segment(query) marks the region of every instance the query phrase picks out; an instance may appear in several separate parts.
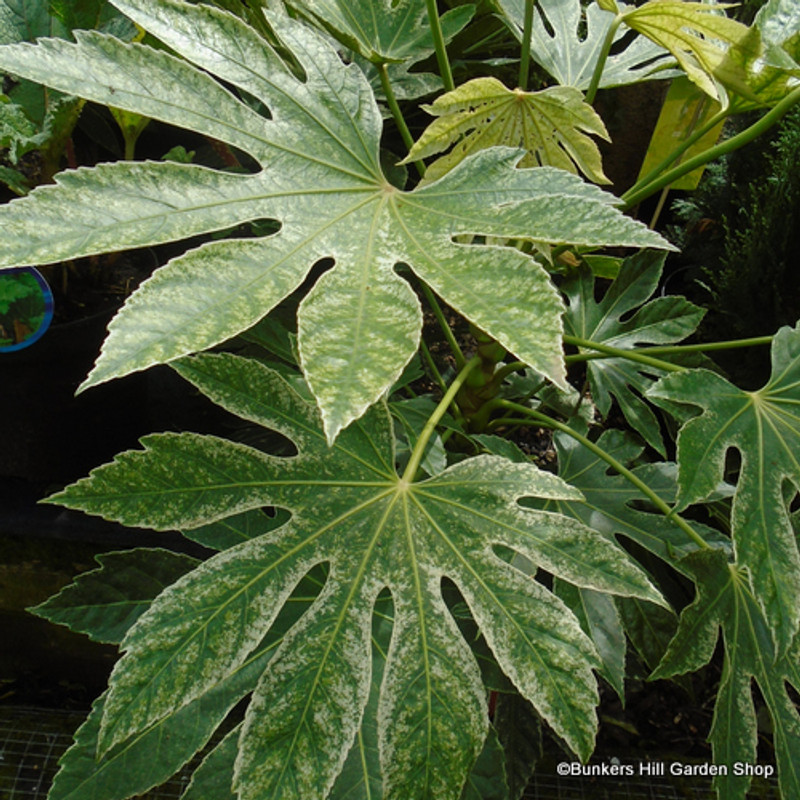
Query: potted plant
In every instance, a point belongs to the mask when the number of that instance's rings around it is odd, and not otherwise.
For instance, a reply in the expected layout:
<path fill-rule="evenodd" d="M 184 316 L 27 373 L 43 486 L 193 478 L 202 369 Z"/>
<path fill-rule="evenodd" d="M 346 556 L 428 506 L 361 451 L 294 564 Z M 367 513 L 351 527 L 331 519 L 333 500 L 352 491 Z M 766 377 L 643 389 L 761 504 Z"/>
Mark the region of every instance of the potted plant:
<path fill-rule="evenodd" d="M 208 241 L 175 257 L 135 292 L 113 320 L 99 358 L 80 390 L 165 363 L 215 403 L 272 435 L 253 434 L 249 443 L 190 433 L 152 435 L 49 500 L 131 525 L 172 530 L 219 552 L 201 563 L 149 550 L 155 581 L 124 565 L 143 554 L 119 552 L 38 609 L 36 613 L 119 646 L 124 653 L 62 765 L 50 797 L 128 798 L 164 780 L 203 750 L 185 798 L 446 798 L 521 795 L 535 759 L 533 731 L 546 725 L 562 743 L 577 772 L 592 753 L 597 726 L 597 674 L 623 695 L 627 641 L 660 679 L 699 669 L 725 643 L 711 739 L 715 786 L 722 798 L 744 797 L 752 778 L 776 769 L 784 798 L 799 796 L 800 722 L 788 685 L 798 689 L 799 561 L 792 513 L 800 482 L 796 450 L 800 328 L 785 327 L 761 341 L 685 344 L 704 312 L 680 296 L 655 296 L 670 242 L 622 212 L 773 125 L 798 99 L 800 3 L 770 0 L 748 28 L 707 4 L 662 0 L 642 4 L 497 1 L 501 21 L 483 52 L 477 8 L 458 4 L 442 15 L 434 2 L 286 2 L 247 19 L 224 8 L 175 0 L 114 0 L 113 5 L 166 46 L 160 50 L 94 32 L 0 49 L 0 67 L 61 90 L 212 136 L 240 152 L 245 172 L 224 172 L 193 164 L 122 162 L 58 174 L 54 183 L 0 209 L 2 264 L 43 263 L 228 230 L 243 221 L 274 220 L 259 236 Z M 596 185 L 606 181 L 596 140 L 606 129 L 593 106 L 598 90 L 678 73 L 718 105 L 619 200 Z M 772 377 L 755 392 L 739 389 L 716 370 L 705 352 L 770 344 Z M 763 113 L 746 131 L 695 154 L 692 148 L 726 116 L 754 109 Z M 754 679 L 772 721 L 776 765 L 757 762 Z M 525 453 L 520 429 L 551 431 L 552 452 Z M 432 90 L 441 93 L 427 109 L 436 119 L 415 137 L 417 99 Z M 511 85 L 490 72 L 503 63 L 509 47 L 520 54 Z M 530 89 L 533 61 L 549 76 L 543 88 Z M 691 588 L 693 599 L 682 609 L 673 587 Z M 408 151 L 399 168 L 390 154 L 401 140 Z M 464 57 L 454 72 L 447 42 Z"/>

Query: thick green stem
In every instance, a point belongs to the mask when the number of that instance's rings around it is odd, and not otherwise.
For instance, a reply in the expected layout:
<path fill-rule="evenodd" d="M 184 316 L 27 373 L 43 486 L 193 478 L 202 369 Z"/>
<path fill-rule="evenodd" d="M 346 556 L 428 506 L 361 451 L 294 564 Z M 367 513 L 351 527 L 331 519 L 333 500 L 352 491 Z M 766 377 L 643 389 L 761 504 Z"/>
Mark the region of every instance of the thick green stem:
<path fill-rule="evenodd" d="M 603 43 L 585 98 L 586 103 L 591 105 L 594 101 L 600 82 L 605 65 L 607 60 L 617 31 L 623 19 L 623 15 L 618 14 L 610 25 Z"/>
<path fill-rule="evenodd" d="M 699 546 L 703 548 L 711 547 L 700 534 L 695 531 L 689 523 L 678 514 L 652 489 L 630 470 L 626 468 L 623 464 L 586 437 L 564 424 L 546 415 L 522 405 L 506 400 L 499 400 L 496 405 L 528 416 L 538 424 L 546 427 L 550 427 L 567 434 L 600 458 L 631 483 L 662 513 L 671 520 Z M 513 419 L 516 424 L 520 423 L 520 419 Z"/>
<path fill-rule="evenodd" d="M 648 353 L 663 354 L 669 354 L 687 352 L 701 352 L 719 350 L 735 349 L 745 347 L 769 345 L 772 343 L 774 336 L 765 336 L 701 344 L 668 346 L 655 346 L 646 348 Z"/>
<path fill-rule="evenodd" d="M 530 52 L 533 18 L 534 3 L 533 0 L 525 0 L 525 7 L 521 51 L 519 79 L 519 88 L 526 91 L 529 78 L 530 60 Z"/>
<path fill-rule="evenodd" d="M 447 53 L 436 4 L 436 0 L 426 0 L 427 11 L 429 23 L 431 29 L 436 55 L 441 77 L 446 91 L 450 91 L 454 90 L 455 86 Z"/>
<path fill-rule="evenodd" d="M 496 370 L 492 378 L 493 383 L 499 385 L 505 378 L 514 373 L 524 369 L 528 366 L 524 363 L 526 362 L 517 361 L 506 364 Z"/>
<path fill-rule="evenodd" d="M 597 351 L 611 357 L 617 357 L 647 365 L 662 370 L 672 372 L 683 371 L 687 368 L 648 356 L 636 350 L 626 350 L 568 335 L 564 335 L 563 339 L 566 344 L 586 348 Z"/>
<path fill-rule="evenodd" d="M 691 345 L 654 346 L 642 348 L 636 351 L 642 355 L 678 355 L 682 353 L 716 351 L 741 348 L 745 347 L 770 345 L 774 336 L 763 336 L 742 339 Z M 615 354 L 602 352 L 588 353 L 584 352 L 564 357 L 567 364 L 612 357 L 619 357 Z M 672 365 L 673 371 L 676 365 Z"/>
<path fill-rule="evenodd" d="M 434 293 L 423 281 L 419 283 L 446 339 L 456 361 L 456 365 L 459 369 L 464 366 L 466 360 L 460 347 L 447 321 Z"/>
<path fill-rule="evenodd" d="M 394 120 L 397 126 L 406 148 L 410 151 L 413 146 L 414 142 L 396 98 L 393 88 L 389 79 L 386 64 L 378 64 L 377 68 L 381 83 L 382 88 Z M 424 164 L 420 161 L 413 161 L 420 177 L 424 176 L 425 169 Z"/>
<path fill-rule="evenodd" d="M 685 161 L 644 185 L 640 182 L 621 196 L 623 211 L 629 210 L 645 199 L 686 174 L 721 156 L 739 149 L 770 128 L 782 118 L 800 99 L 800 87 L 798 87 L 778 103 L 755 123 L 743 131 L 696 156 Z"/>
<path fill-rule="evenodd" d="M 415 445 L 401 480 L 410 483 L 414 480 L 429 440 L 435 430 L 436 426 L 444 415 L 451 404 L 472 370 L 480 364 L 481 360 L 479 356 L 474 356 L 461 370 L 427 421 Z"/>
<path fill-rule="evenodd" d="M 726 119 L 729 115 L 729 111 L 720 111 L 689 136 L 664 159 L 631 187 L 628 192 L 635 192 L 645 187 L 672 165 L 690 148 L 718 124 Z"/>

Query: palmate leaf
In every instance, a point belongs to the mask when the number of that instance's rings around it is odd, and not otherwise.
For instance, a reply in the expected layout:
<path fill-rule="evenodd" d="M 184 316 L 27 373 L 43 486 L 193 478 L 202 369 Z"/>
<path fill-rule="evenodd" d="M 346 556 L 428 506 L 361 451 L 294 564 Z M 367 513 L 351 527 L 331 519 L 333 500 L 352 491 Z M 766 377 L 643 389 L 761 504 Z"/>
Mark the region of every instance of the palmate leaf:
<path fill-rule="evenodd" d="M 0 264 L 39 263 L 179 239 L 264 217 L 280 220 L 280 232 L 263 238 L 212 242 L 172 260 L 133 294 L 111 325 L 102 353 L 83 388 L 209 347 L 247 329 L 302 283 L 314 263 L 327 256 L 336 261 L 304 298 L 297 317 L 302 367 L 321 409 L 329 441 L 389 388 L 417 349 L 422 320 L 419 302 L 408 284 L 393 269 L 404 262 L 453 307 L 559 385 L 565 381 L 559 337 L 561 302 L 544 269 L 521 252 L 492 246 L 470 246 L 453 241 L 457 234 L 473 234 L 579 244 L 669 247 L 662 238 L 613 209 L 613 197 L 556 170 L 514 168 L 522 154 L 500 148 L 481 152 L 435 183 L 409 193 L 397 189 L 384 178 L 379 166 L 380 114 L 362 72 L 344 65 L 325 37 L 286 17 L 270 16 L 272 26 L 305 73 L 302 81 L 258 33 L 227 12 L 178 0 L 115 0 L 116 6 L 186 59 L 95 33 L 80 34 L 77 44 L 51 40 L 0 49 L 0 67 L 96 101 L 195 130 L 248 152 L 263 168 L 255 174 L 225 174 L 191 164 L 121 163 L 61 174 L 56 183 L 0 209 Z M 264 103 L 271 117 L 263 118 L 214 79 L 213 75 Z"/>
<path fill-rule="evenodd" d="M 580 171 L 595 183 L 610 183 L 602 171 L 601 155 L 597 146 L 587 133 L 609 140 L 603 121 L 590 106 L 584 102 L 582 93 L 573 87 L 557 86 L 534 92 L 526 92 L 520 89 L 509 90 L 497 78 L 475 78 L 437 98 L 432 105 L 423 106 L 427 112 L 437 117 L 426 129 L 411 149 L 403 163 L 429 157 L 456 145 L 451 152 L 429 165 L 425 174 L 426 181 L 435 181 L 472 153 L 495 145 L 520 146 L 528 152 L 520 163 L 520 167 L 544 165 L 558 167 L 573 172 Z"/>
<path fill-rule="evenodd" d="M 76 734 L 74 743 L 59 761 L 60 767 L 49 795 L 50 800 L 120 800 L 143 793 L 167 780 L 204 747 L 233 706 L 252 691 L 285 633 L 318 595 L 325 577 L 324 570 L 316 569 L 304 577 L 289 599 L 263 642 L 233 671 L 200 697 L 169 714 L 110 749 L 101 758 L 97 757 L 98 741 L 106 694 L 97 700 L 90 715 Z M 99 557 L 104 567 L 79 577 L 76 582 L 36 610 L 40 615 L 69 625 L 71 629 L 90 633 L 94 639 L 119 642 L 136 619 L 169 582 L 187 571 L 196 561 L 174 553 L 165 558 L 165 551 L 143 548 Z M 94 586 L 106 597 L 115 592 L 120 596 L 122 609 L 110 603 L 86 603 L 86 597 Z M 152 575 L 146 580 L 141 574 L 142 559 L 149 551 Z M 233 527 L 255 534 L 258 527 L 234 522 Z M 206 537 L 208 547 L 227 546 L 212 541 L 210 533 Z M 133 586 L 127 585 L 120 578 L 133 576 Z M 45 615 L 39 610 L 50 605 Z M 212 800 L 222 800 L 217 794 Z"/>
<path fill-rule="evenodd" d="M 727 450 L 734 447 L 741 454 L 741 466 L 733 502 L 732 531 L 737 563 L 750 570 L 753 592 L 763 609 L 773 635 L 779 658 L 786 653 L 800 625 L 800 559 L 795 536 L 790 523 L 786 489 L 792 497 L 800 488 L 800 465 L 797 454 L 800 450 L 800 328 L 783 327 L 775 336 L 772 345 L 772 371 L 770 381 L 759 391 L 742 391 L 720 376 L 705 370 L 694 370 L 668 375 L 647 392 L 654 402 L 675 402 L 702 408 L 703 413 L 683 424 L 678 436 L 678 482 L 677 511 L 708 497 L 722 478 Z"/>
<path fill-rule="evenodd" d="M 583 268 L 561 286 L 570 306 L 564 318 L 565 332 L 577 337 L 622 349 L 631 349 L 640 344 L 671 344 L 682 340 L 694 332 L 704 313 L 702 309 L 679 296 L 663 296 L 647 302 L 657 287 L 665 259 L 656 254 L 644 252 L 625 260 L 617 277 L 599 302 L 595 299 L 594 278 L 590 270 Z M 587 373 L 593 400 L 604 417 L 609 412 L 613 395 L 629 424 L 659 453 L 666 454 L 658 422 L 651 408 L 640 397 L 653 383 L 653 377 L 664 373 L 657 368 L 620 358 L 604 358 L 587 361 Z M 622 320 L 637 308 L 634 315 Z"/>
<path fill-rule="evenodd" d="M 531 34 L 531 57 L 563 86 L 571 86 L 581 90 L 588 88 L 607 33 L 615 17 L 592 2 L 584 10 L 581 0 L 539 0 L 534 11 L 534 22 Z M 603 70 L 599 86 L 605 88 L 635 83 L 650 79 L 670 78 L 679 73 L 669 69 L 675 62 L 665 49 L 643 37 L 638 37 L 626 44 L 620 41 L 625 32 L 619 30 L 615 38 L 615 53 L 608 58 Z M 523 39 L 525 0 L 496 0 L 517 40 Z"/>
<path fill-rule="evenodd" d="M 792 798 L 800 795 L 800 720 L 798 710 L 787 692 L 786 683 L 800 690 L 800 648 L 797 641 L 784 656 L 777 654 L 772 643 L 770 628 L 741 565 L 729 563 L 725 554 L 716 549 L 706 549 L 687 556 L 683 565 L 697 583 L 697 599 L 681 613 L 678 630 L 663 659 L 651 678 L 664 678 L 698 669 L 711 659 L 721 630 L 725 647 L 725 658 L 710 737 L 715 764 L 727 766 L 727 774 L 715 777 L 714 784 L 720 796 L 730 800 L 744 800 L 750 781 L 748 775 L 736 774 L 735 765 L 752 765 L 757 763 L 757 729 L 751 682 L 754 677 L 773 722 L 773 735 L 782 798 Z"/>
<path fill-rule="evenodd" d="M 412 66 L 430 56 L 434 51 L 433 37 L 428 22 L 425 0 L 326 0 L 321 1 L 293 0 L 289 4 L 354 52 L 354 60 L 365 72 L 377 96 L 385 99 L 377 64 L 385 68 L 395 97 L 399 99 L 410 99 L 441 90 L 442 78 L 429 72 L 409 71 Z M 471 20 L 475 10 L 474 5 L 467 4 L 448 10 L 440 16 L 440 24 L 445 44 Z"/>
<path fill-rule="evenodd" d="M 754 92 L 749 85 L 745 64 L 755 61 L 762 54 L 759 36 L 745 25 L 726 16 L 724 12 L 731 4 L 710 4 L 680 0 L 650 0 L 640 6 L 625 10 L 622 15 L 625 24 L 669 51 L 689 78 L 711 97 L 721 103 L 726 103 L 726 95 L 721 86 L 747 98 L 755 98 Z"/>
<path fill-rule="evenodd" d="M 753 38 L 759 38 L 759 42 L 753 48 L 754 54 L 744 62 L 748 86 L 752 93 L 751 97 L 735 96 L 731 98 L 731 106 L 736 111 L 743 111 L 752 108 L 774 105 L 797 87 L 800 81 L 800 7 L 795 0 L 769 0 L 759 10 L 753 23 Z"/>
<path fill-rule="evenodd" d="M 144 438 L 145 451 L 125 453 L 53 498 L 56 502 L 122 521 L 161 529 L 193 527 L 268 504 L 291 509 L 292 519 L 280 528 L 219 553 L 165 591 L 129 632 L 122 645 L 126 653 L 113 672 L 99 740 L 101 753 L 201 697 L 237 668 L 260 642 L 296 583 L 317 564 L 328 564 L 328 577 L 316 601 L 287 634 L 254 692 L 240 738 L 234 786 L 244 800 L 264 797 L 309 799 L 326 797 L 360 726 L 370 687 L 370 636 L 375 599 L 388 587 L 394 607 L 393 631 L 378 703 L 378 736 L 385 798 L 456 798 L 485 737 L 488 721 L 478 665 L 443 601 L 441 584 L 445 576 L 456 584 L 505 673 L 572 748 L 584 758 L 591 751 L 595 725 L 594 649 L 566 607 L 549 591 L 495 554 L 495 547 L 511 548 L 548 571 L 577 585 L 658 602 L 661 598 L 623 550 L 574 520 L 519 506 L 518 498 L 533 495 L 553 499 L 577 498 L 577 491 L 531 464 L 515 464 L 491 455 L 468 459 L 429 479 L 411 484 L 396 477 L 390 420 L 385 406 L 374 407 L 328 448 L 318 412 L 278 374 L 257 362 L 228 355 L 203 355 L 177 363 L 179 372 L 226 409 L 287 435 L 298 448 L 296 457 L 279 458 L 213 437 L 166 434 Z"/>

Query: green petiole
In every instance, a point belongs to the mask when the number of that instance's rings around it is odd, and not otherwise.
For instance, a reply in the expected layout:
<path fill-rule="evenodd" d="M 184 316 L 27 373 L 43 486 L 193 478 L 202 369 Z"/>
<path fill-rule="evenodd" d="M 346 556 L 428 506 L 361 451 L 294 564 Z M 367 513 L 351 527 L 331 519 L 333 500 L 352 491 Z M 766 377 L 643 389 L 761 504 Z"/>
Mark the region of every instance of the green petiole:
<path fill-rule="evenodd" d="M 600 458 L 637 488 L 657 509 L 674 522 L 693 541 L 702 548 L 711 547 L 698 532 L 645 483 L 620 462 L 586 437 L 564 424 L 542 413 L 511 401 L 498 399 L 494 404 L 496 408 L 503 408 L 523 414 L 544 427 L 549 427 L 567 434 Z M 507 424 L 521 424 L 521 420 L 517 418 L 503 419 Z"/>
<path fill-rule="evenodd" d="M 427 421 L 415 445 L 401 480 L 408 483 L 413 482 L 429 440 L 435 430 L 436 426 L 444 415 L 469 375 L 481 362 L 480 357 L 476 355 L 469 360 L 456 377 Z"/>

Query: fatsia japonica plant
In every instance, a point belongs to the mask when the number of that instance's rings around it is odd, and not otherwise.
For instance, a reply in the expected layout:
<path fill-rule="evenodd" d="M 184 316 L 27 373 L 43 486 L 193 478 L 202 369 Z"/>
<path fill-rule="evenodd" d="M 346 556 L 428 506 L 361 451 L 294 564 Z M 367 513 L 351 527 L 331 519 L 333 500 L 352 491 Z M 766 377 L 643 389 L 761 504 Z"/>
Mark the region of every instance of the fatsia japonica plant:
<path fill-rule="evenodd" d="M 128 43 L 96 31 L 0 48 L 0 69 L 63 92 L 205 135 L 231 148 L 245 169 L 227 171 L 189 163 L 123 161 L 72 170 L 0 209 L 0 263 L 10 268 L 193 238 L 193 245 L 158 269 L 121 307 L 83 389 L 165 362 L 209 399 L 261 430 L 257 445 L 191 433 L 157 433 L 49 500 L 134 526 L 177 531 L 217 553 L 203 562 L 158 548 L 115 552 L 35 611 L 124 653 L 63 761 L 49 796 L 55 800 L 124 800 L 166 780 L 197 756 L 185 800 L 519 799 L 535 763 L 542 726 L 579 760 L 591 757 L 597 730 L 598 675 L 623 697 L 627 646 L 661 679 L 702 668 L 722 639 L 722 673 L 710 736 L 721 798 L 744 798 L 751 778 L 731 765 L 757 763 L 754 679 L 771 723 L 782 796 L 800 798 L 800 719 L 789 688 L 800 689 L 800 569 L 793 503 L 800 488 L 800 326 L 754 341 L 680 345 L 697 329 L 704 311 L 683 298 L 658 292 L 669 242 L 624 212 L 714 158 L 750 142 L 800 99 L 800 1 L 769 0 L 749 28 L 728 16 L 725 5 L 659 0 L 628 7 L 613 0 L 498 0 L 492 8 L 418 0 L 294 0 L 266 4 L 194 4 L 180 0 L 112 0 L 150 39 Z M 713 109 L 620 199 L 609 192 L 597 139 L 609 138 L 593 102 L 599 89 L 687 76 Z M 772 376 L 760 390 L 739 390 L 715 367 L 706 350 L 771 344 Z M 713 146 L 697 146 L 720 121 L 744 111 L 758 112 L 751 126 Z M 554 461 L 521 448 L 520 430 L 550 430 Z M 694 600 L 677 612 L 665 593 L 677 580 L 694 589 Z M 226 230 L 270 219 L 268 232 L 226 239 Z M 295 325 L 274 309 L 295 308 Z M 423 131 L 418 108 L 435 117 Z"/>

